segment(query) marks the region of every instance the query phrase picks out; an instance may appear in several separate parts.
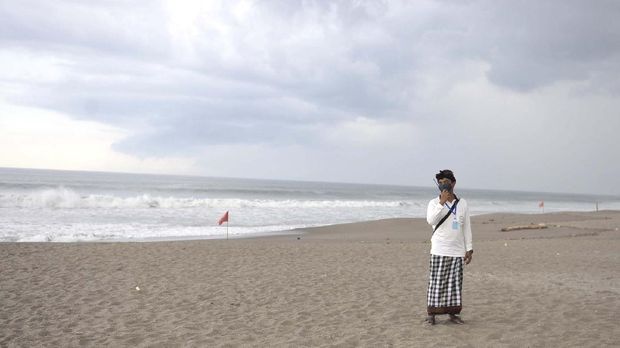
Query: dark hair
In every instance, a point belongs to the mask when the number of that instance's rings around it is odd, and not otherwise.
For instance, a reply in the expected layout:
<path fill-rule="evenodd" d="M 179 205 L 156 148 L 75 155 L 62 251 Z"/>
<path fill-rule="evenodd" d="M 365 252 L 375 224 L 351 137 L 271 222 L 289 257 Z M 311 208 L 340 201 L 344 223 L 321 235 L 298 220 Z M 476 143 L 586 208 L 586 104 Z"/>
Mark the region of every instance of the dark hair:
<path fill-rule="evenodd" d="M 448 169 L 444 169 L 446 170 L 441 170 L 435 176 L 437 180 L 446 179 L 448 179 L 452 181 L 452 182 L 456 182 L 456 179 L 452 171 Z"/>

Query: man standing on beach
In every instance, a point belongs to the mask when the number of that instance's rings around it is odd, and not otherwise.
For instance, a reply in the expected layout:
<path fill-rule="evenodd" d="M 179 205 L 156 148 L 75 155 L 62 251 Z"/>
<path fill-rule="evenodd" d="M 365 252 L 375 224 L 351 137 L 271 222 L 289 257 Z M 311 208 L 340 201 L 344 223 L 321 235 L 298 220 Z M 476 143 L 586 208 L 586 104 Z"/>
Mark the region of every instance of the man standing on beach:
<path fill-rule="evenodd" d="M 452 170 L 441 170 L 436 176 L 441 194 L 429 202 L 427 212 L 427 222 L 433 226 L 433 234 L 431 240 L 429 284 L 427 294 L 427 322 L 434 326 L 436 314 L 449 314 L 451 321 L 458 324 L 464 323 L 459 316 L 462 308 L 461 296 L 463 277 L 463 262 L 468 265 L 471 261 L 473 253 L 471 228 L 467 202 L 463 199 L 458 199 L 454 192 L 456 180 Z"/>

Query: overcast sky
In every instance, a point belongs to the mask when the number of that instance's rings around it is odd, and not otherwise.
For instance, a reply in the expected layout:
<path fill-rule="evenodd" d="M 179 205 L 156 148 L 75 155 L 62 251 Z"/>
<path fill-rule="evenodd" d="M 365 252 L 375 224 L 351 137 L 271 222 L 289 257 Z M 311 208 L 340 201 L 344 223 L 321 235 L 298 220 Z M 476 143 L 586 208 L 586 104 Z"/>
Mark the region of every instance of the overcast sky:
<path fill-rule="evenodd" d="M 412 185 L 429 185 L 438 169 L 453 168 L 461 187 L 477 188 L 620 194 L 620 21 L 620 1 L 293 1 L 70 1 L 0 1 L 0 166 L 158 173 Z"/>

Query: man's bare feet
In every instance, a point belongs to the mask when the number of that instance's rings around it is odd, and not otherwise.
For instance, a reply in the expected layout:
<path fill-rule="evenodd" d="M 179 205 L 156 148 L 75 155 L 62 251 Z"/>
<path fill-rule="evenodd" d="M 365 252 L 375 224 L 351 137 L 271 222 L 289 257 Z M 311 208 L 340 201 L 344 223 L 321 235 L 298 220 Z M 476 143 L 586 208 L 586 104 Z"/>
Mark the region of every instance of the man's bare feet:
<path fill-rule="evenodd" d="M 458 316 L 454 314 L 450 314 L 450 321 L 456 324 L 464 324 L 464 321 Z"/>
<path fill-rule="evenodd" d="M 436 321 L 435 320 L 435 315 L 428 315 L 425 321 L 431 325 L 435 325 Z"/>

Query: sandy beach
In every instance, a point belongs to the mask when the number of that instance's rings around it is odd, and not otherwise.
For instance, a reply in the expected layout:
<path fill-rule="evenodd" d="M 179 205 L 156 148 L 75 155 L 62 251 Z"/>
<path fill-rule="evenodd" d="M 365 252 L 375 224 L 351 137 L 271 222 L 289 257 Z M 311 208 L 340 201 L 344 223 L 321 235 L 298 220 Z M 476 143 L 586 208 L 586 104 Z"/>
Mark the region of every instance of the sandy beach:
<path fill-rule="evenodd" d="M 506 214 L 483 215 L 472 218 L 475 254 L 472 263 L 465 267 L 463 325 L 454 325 L 442 317 L 434 328 L 425 324 L 430 228 L 423 219 L 394 219 L 339 225 L 296 231 L 287 235 L 246 239 L 132 243 L 0 243 L 0 347 L 148 346 L 231 347 L 606 347 L 620 346 L 620 231 L 620 211 L 603 211 L 594 213 L 559 213 L 528 215 Z M 499 232 L 502 227 L 546 223 L 548 229 Z"/>

